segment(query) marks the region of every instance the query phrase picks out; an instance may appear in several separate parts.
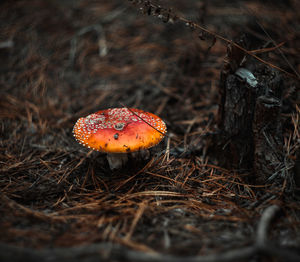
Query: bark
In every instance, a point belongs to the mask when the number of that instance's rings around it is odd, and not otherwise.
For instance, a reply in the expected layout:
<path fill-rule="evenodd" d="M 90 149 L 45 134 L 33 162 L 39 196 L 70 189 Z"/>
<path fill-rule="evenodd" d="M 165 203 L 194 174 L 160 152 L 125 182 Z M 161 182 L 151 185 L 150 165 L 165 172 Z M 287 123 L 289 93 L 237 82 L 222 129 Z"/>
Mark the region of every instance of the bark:
<path fill-rule="evenodd" d="M 254 168 L 257 179 L 258 182 L 263 183 L 281 174 L 280 170 L 284 170 L 283 161 L 284 157 L 283 152 L 283 143 L 281 123 L 280 119 L 281 107 L 281 103 L 279 99 L 266 95 L 257 98 L 256 107 L 253 126 L 254 138 Z"/>
<path fill-rule="evenodd" d="M 225 96 L 223 108 L 221 121 L 219 126 L 222 131 L 222 141 L 223 163 L 228 167 L 236 169 L 249 169 L 252 167 L 253 157 L 253 140 L 252 123 L 256 97 L 256 92 L 254 88 L 248 85 L 245 81 L 241 81 L 235 74 L 229 74 L 226 78 L 224 87 L 225 89 Z"/>
<path fill-rule="evenodd" d="M 218 147 L 220 164 L 231 169 L 237 169 L 242 172 L 251 172 L 255 174 L 256 181 L 259 183 L 266 183 L 276 177 L 282 177 L 282 169 L 284 169 L 284 161 L 281 115 L 283 81 L 280 74 L 266 66 L 261 64 L 256 60 L 248 57 L 234 47 L 229 46 L 226 59 L 221 73 L 219 89 L 220 99 L 218 117 L 218 126 L 221 132 L 218 142 Z M 246 45 L 247 40 L 244 38 L 238 42 L 246 48 L 253 49 Z"/>

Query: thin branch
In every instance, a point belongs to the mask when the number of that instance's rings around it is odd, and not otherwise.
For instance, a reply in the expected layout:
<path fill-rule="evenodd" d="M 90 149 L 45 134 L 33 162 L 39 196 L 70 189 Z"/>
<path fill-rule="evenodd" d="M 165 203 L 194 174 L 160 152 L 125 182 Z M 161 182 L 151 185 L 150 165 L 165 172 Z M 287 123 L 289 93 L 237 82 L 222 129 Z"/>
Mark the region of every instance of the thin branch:
<path fill-rule="evenodd" d="M 188 24 L 189 24 L 193 23 L 193 27 L 196 28 L 198 28 L 207 33 L 225 42 L 234 46 L 242 51 L 248 55 L 256 59 L 262 63 L 280 71 L 293 78 L 296 79 L 300 80 L 300 78 L 293 74 L 288 72 L 285 70 L 267 61 L 266 61 L 259 57 L 255 54 L 239 45 L 231 40 L 228 39 L 222 36 L 203 27 L 193 22 L 186 20 L 188 19 L 182 18 L 181 17 L 178 19 Z"/>
<path fill-rule="evenodd" d="M 259 54 L 273 51 L 277 49 L 278 49 L 285 44 L 285 42 L 281 42 L 281 43 L 273 47 L 267 48 L 265 48 L 253 50 L 249 51 L 254 54 Z"/>

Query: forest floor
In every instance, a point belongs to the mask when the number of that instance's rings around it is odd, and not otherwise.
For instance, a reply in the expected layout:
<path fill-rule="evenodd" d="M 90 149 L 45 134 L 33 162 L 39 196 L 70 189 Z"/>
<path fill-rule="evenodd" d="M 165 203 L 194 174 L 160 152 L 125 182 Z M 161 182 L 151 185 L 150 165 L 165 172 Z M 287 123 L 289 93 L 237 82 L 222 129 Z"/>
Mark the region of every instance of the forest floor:
<path fill-rule="evenodd" d="M 219 95 L 218 84 L 227 46 L 223 41 L 201 40 L 196 31 L 176 21 L 165 23 L 158 18 L 139 12 L 139 7 L 125 0 L 49 1 L 28 0 L 24 1 L 2 1 L 0 5 L 0 135 L 0 261 L 23 261 L 25 255 L 31 261 L 107 261 L 180 261 L 183 257 L 187 261 L 253 261 L 261 261 L 262 256 L 277 261 L 297 260 L 300 256 L 300 199 L 297 193 L 286 190 L 285 184 L 256 184 L 251 182 L 252 170 L 230 170 L 220 166 L 217 156 L 210 152 L 211 139 L 209 135 L 218 131 L 217 122 Z M 300 36 L 299 3 L 292 1 L 219 1 L 176 1 L 160 1 L 163 6 L 172 8 L 174 12 L 230 39 L 234 39 L 244 33 L 253 35 L 265 43 L 272 42 L 270 36 L 279 44 L 284 42 L 280 50 L 270 52 L 268 61 L 290 73 L 300 72 L 299 54 Z M 78 118 L 106 108 L 122 107 L 122 104 L 157 114 L 166 122 L 169 136 L 151 150 L 151 157 L 144 161 L 133 159 L 123 169 L 115 171 L 110 170 L 104 153 L 94 152 L 78 144 L 72 134 L 72 128 Z M 300 143 L 299 80 L 284 74 L 285 80 L 282 117 L 286 168 L 292 173 Z"/>

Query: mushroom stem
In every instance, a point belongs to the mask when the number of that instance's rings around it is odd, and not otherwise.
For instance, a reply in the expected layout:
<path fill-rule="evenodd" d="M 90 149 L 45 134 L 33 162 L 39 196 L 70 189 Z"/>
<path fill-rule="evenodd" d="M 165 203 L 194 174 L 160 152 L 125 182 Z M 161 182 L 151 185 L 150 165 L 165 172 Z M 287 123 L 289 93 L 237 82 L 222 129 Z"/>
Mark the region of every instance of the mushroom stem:
<path fill-rule="evenodd" d="M 141 150 L 134 152 L 131 153 L 131 157 L 134 158 L 142 160 L 148 160 L 150 157 L 150 151 L 148 149 L 144 149 L 142 150 Z"/>
<path fill-rule="evenodd" d="M 128 154 L 126 153 L 109 153 L 107 154 L 107 158 L 109 165 L 110 169 L 112 170 L 119 169 L 125 165 L 128 161 Z"/>

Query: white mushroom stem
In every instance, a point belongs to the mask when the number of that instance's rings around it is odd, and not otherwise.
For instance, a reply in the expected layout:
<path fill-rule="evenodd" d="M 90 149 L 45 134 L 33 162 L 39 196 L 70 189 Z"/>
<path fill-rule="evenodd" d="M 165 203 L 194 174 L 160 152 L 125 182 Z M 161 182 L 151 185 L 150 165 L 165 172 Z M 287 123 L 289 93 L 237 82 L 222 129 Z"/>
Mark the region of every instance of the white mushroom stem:
<path fill-rule="evenodd" d="M 129 153 L 109 153 L 107 154 L 107 158 L 109 165 L 110 169 L 113 170 L 119 169 L 125 166 L 128 161 L 128 156 L 130 155 L 133 159 L 146 160 L 150 158 L 150 154 L 149 150 L 146 149 L 138 151 Z"/>
<path fill-rule="evenodd" d="M 128 161 L 128 154 L 126 153 L 109 153 L 107 154 L 107 158 L 109 165 L 109 166 L 111 170 L 118 169 L 122 168 Z"/>
<path fill-rule="evenodd" d="M 140 159 L 144 160 L 148 160 L 150 157 L 150 151 L 148 149 L 144 149 L 142 150 L 141 150 L 134 152 L 131 153 L 132 158 Z"/>

